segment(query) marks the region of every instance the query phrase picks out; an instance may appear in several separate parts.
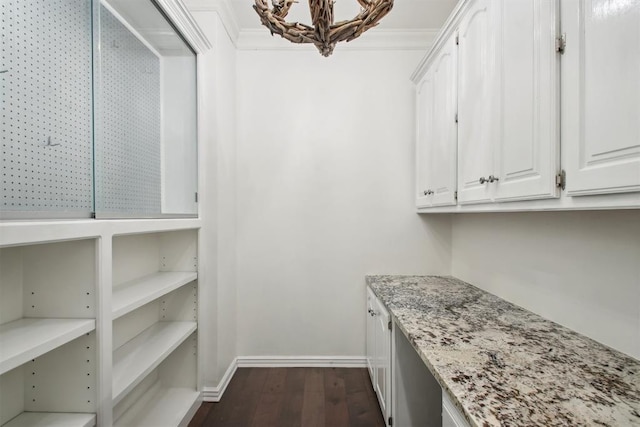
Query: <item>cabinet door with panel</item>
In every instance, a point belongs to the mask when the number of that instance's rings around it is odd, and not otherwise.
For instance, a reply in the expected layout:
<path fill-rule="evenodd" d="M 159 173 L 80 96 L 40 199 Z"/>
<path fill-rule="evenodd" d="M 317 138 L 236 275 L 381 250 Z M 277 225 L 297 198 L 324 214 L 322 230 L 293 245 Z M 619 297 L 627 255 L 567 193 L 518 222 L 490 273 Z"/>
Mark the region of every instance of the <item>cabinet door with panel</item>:
<path fill-rule="evenodd" d="M 433 72 L 433 132 L 434 136 L 430 142 L 429 159 L 429 179 L 432 190 L 431 206 L 438 206 L 455 205 L 457 148 L 457 49 L 455 35 L 451 35 L 438 54 L 432 66 Z"/>
<path fill-rule="evenodd" d="M 381 410 L 387 424 L 390 416 L 391 408 L 391 332 L 389 325 L 391 319 L 387 310 L 379 300 L 376 300 L 376 306 L 375 317 L 376 321 L 375 344 L 376 348 L 375 355 L 375 380 L 374 387 L 380 404 Z"/>
<path fill-rule="evenodd" d="M 418 85 L 417 94 L 417 165 L 417 207 L 425 207 L 455 205 L 457 148 L 457 127 L 456 123 L 457 95 L 457 51 L 455 41 L 455 35 L 451 35 L 440 49 Z"/>
<path fill-rule="evenodd" d="M 562 91 L 562 157 L 567 176 L 566 191 L 572 196 L 640 191 L 640 2 L 624 0 L 597 1 L 593 0 L 564 0 L 561 4 L 562 30 L 566 35 L 566 46 L 562 61 L 561 79 Z"/>
<path fill-rule="evenodd" d="M 499 136 L 494 147 L 494 167 L 491 172 L 494 177 L 494 201 L 524 200 L 559 197 L 559 193 L 554 178 L 559 171 L 559 56 L 555 48 L 558 17 L 558 2 L 554 0 L 501 0 L 499 31 L 497 42 L 499 65 L 497 69 L 499 88 L 500 105 Z"/>
<path fill-rule="evenodd" d="M 499 108 L 499 100 L 496 89 L 495 19 L 498 2 L 487 0 L 472 0 L 460 23 L 458 31 L 459 42 L 458 51 L 458 167 L 458 202 L 462 204 L 488 202 L 492 200 L 491 188 L 487 180 L 493 169 L 493 146 L 496 139 Z"/>
<path fill-rule="evenodd" d="M 433 75 L 431 70 L 427 70 L 426 74 L 418 84 L 416 94 L 416 121 L 417 125 L 416 146 L 416 207 L 427 207 L 431 206 L 433 190 L 431 187 L 431 181 L 430 160 L 432 156 L 431 151 L 434 135 L 433 129 L 434 123 L 433 117 L 434 95 Z"/>

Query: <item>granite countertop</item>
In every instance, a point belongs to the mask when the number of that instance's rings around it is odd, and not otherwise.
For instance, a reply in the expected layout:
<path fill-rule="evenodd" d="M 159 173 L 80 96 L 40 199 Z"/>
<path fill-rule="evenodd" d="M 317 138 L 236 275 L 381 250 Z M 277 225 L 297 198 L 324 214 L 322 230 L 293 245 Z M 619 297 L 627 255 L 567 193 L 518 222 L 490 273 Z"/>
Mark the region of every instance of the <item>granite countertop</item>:
<path fill-rule="evenodd" d="M 640 361 L 637 360 L 455 278 L 434 276 L 367 276 L 367 283 L 389 311 L 392 317 L 432 373 L 473 426 L 563 426 L 578 425 L 601 426 L 640 426 Z"/>

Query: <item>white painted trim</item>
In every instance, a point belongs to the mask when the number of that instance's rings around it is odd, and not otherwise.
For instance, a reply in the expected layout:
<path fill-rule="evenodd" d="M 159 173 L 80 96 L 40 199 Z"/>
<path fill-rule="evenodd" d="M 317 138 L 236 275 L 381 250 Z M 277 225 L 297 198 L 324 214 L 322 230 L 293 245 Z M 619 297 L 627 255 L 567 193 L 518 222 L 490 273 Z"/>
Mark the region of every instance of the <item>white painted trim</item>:
<path fill-rule="evenodd" d="M 366 368 L 366 356 L 237 356 L 237 365 L 239 368 L 250 367 L 329 367 L 352 368 Z"/>
<path fill-rule="evenodd" d="M 217 387 L 203 387 L 203 400 L 206 402 L 219 402 L 222 396 L 230 382 L 236 371 L 238 367 L 237 363 L 237 359 L 234 359 L 229 366 L 219 383 Z"/>
<path fill-rule="evenodd" d="M 438 207 L 430 207 L 417 208 L 417 213 L 459 213 L 482 212 L 517 212 L 540 211 L 564 211 L 589 210 L 632 209 L 640 209 L 640 192 L 634 193 L 626 193 L 606 195 L 584 196 L 572 197 L 564 194 L 559 198 L 502 202 L 461 205 Z"/>
<path fill-rule="evenodd" d="M 339 43 L 335 51 L 342 50 L 427 50 L 432 44 L 439 30 L 387 30 L 374 28 L 351 42 Z M 276 35 L 272 36 L 266 28 L 259 29 L 244 29 L 240 31 L 236 46 L 238 50 L 304 50 L 315 51 L 316 49 L 313 45 L 292 43 Z"/>
<path fill-rule="evenodd" d="M 158 4 L 171 20 L 192 47 L 198 54 L 202 54 L 212 48 L 212 44 L 197 24 L 195 20 L 182 0 L 157 0 Z"/>
<path fill-rule="evenodd" d="M 216 12 L 219 16 L 222 23 L 233 44 L 236 45 L 240 32 L 240 27 L 235 13 L 231 5 L 230 0 L 184 0 L 188 8 L 192 12 Z"/>
<path fill-rule="evenodd" d="M 206 402 L 219 402 L 236 371 L 239 368 L 258 367 L 262 368 L 283 367 L 327 367 L 350 368 L 366 368 L 366 356 L 237 356 L 231 363 L 217 386 L 213 387 L 203 387 L 203 400 Z"/>
<path fill-rule="evenodd" d="M 445 23 L 434 38 L 431 46 L 412 74 L 410 79 L 414 84 L 418 84 L 431 62 L 435 57 L 438 51 L 445 43 L 450 35 L 457 27 L 458 23 L 471 3 L 469 0 L 460 0 L 449 16 Z"/>

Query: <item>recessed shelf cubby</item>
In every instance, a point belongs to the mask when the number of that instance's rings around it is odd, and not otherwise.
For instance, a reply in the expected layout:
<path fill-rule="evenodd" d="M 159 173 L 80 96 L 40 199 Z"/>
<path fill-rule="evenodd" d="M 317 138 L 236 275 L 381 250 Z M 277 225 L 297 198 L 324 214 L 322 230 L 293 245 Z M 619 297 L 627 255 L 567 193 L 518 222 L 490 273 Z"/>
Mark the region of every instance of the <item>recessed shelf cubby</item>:
<path fill-rule="evenodd" d="M 120 426 L 154 425 L 161 421 L 167 425 L 179 424 L 183 417 L 196 406 L 200 395 L 197 388 L 197 229 L 166 232 L 113 236 L 113 291 L 112 295 L 113 367 L 112 399 L 114 424 Z"/>
<path fill-rule="evenodd" d="M 78 240 L 0 248 L 0 353 L 0 425 L 11 427 L 29 425 L 91 426 L 96 424 L 96 376 L 97 354 L 95 333 L 96 323 L 96 239 Z"/>

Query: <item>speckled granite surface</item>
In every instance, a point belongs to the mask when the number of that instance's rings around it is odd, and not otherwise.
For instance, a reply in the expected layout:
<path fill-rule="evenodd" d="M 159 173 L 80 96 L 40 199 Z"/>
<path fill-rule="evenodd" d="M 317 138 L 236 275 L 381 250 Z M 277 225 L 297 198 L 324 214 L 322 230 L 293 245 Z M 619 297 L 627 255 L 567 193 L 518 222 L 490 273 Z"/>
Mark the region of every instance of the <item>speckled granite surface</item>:
<path fill-rule="evenodd" d="M 451 277 L 423 276 L 367 276 L 367 283 L 388 309 L 395 321 L 439 382 L 466 416 L 471 425 L 480 426 L 640 426 L 640 361 L 634 359 L 468 284 Z"/>

